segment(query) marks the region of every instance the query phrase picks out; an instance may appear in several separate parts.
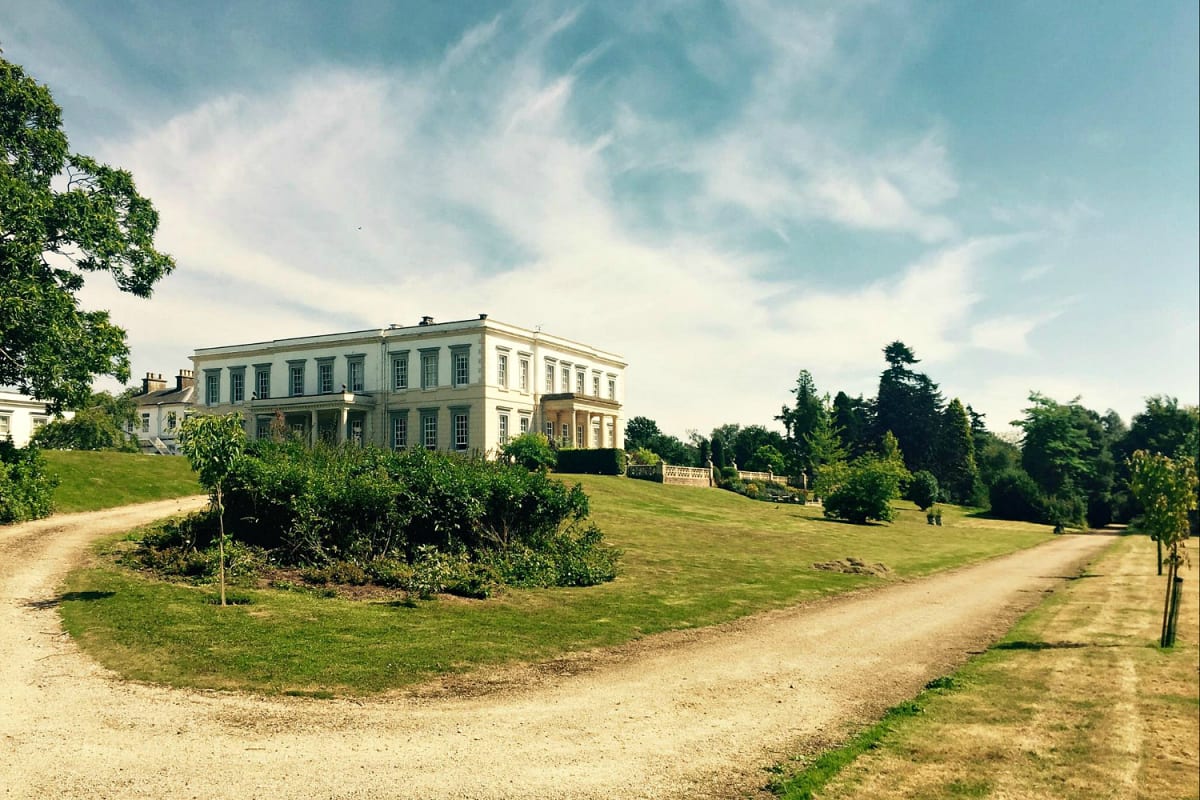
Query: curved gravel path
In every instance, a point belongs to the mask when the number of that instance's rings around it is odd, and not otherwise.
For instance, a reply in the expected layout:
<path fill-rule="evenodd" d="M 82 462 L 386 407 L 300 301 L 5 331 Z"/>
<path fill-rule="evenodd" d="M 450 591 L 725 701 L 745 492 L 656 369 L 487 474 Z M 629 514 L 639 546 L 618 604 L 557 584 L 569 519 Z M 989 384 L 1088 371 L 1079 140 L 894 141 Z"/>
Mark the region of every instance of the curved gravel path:
<path fill-rule="evenodd" d="M 55 606 L 56 588 L 95 537 L 203 504 L 204 498 L 190 498 L 0 527 L 0 798 L 606 798 L 727 797 L 751 791 L 766 780 L 762 768 L 788 754 L 817 748 L 843 735 L 846 726 L 872 718 L 994 641 L 1018 617 L 1112 541 L 1105 536 L 1067 535 L 1026 551 L 950 572 L 703 630 L 658 635 L 624 647 L 432 685 L 405 696 L 367 701 L 266 698 L 230 693 L 179 691 L 121 681 L 83 656 L 62 630 Z"/>

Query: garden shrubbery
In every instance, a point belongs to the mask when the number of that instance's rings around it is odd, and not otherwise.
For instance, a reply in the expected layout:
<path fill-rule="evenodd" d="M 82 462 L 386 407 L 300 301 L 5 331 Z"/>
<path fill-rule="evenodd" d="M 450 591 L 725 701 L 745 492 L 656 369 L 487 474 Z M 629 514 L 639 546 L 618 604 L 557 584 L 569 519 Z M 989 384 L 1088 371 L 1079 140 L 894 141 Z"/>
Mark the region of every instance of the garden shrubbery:
<path fill-rule="evenodd" d="M 489 597 L 502 584 L 525 586 L 586 586 L 614 578 L 618 553 L 604 544 L 601 532 L 587 522 L 589 500 L 578 485 L 569 488 L 542 471 L 457 455 L 415 450 L 396 452 L 348 446 L 309 448 L 298 442 L 253 442 L 229 473 L 223 489 L 227 529 L 234 541 L 253 552 L 266 553 L 275 567 L 300 570 L 300 578 L 307 584 L 376 585 L 407 590 L 424 597 L 444 591 L 471 597 Z M 208 512 L 192 516 L 144 540 L 143 549 L 174 550 L 178 574 L 195 575 L 202 567 L 195 553 L 206 550 L 216 536 L 216 516 Z M 161 571 L 163 556 L 147 556 L 145 564 Z"/>
<path fill-rule="evenodd" d="M 16 448 L 10 440 L 0 440 L 0 524 L 16 522 L 45 517 L 51 513 L 53 489 L 57 484 L 57 479 L 47 472 L 45 459 L 36 445 L 31 444 L 25 448 Z"/>

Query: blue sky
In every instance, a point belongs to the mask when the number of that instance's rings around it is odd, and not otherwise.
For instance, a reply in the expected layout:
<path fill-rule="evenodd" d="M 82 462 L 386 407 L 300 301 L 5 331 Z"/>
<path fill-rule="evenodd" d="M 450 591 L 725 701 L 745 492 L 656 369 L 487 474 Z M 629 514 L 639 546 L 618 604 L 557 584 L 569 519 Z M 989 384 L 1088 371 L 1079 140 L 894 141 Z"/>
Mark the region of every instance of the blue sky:
<path fill-rule="evenodd" d="M 1035 390 L 1129 418 L 1150 394 L 1167 393 L 1194 405 L 1200 394 L 1200 157 L 1197 3 L 1188 2 L 672 2 L 657 3 L 0 3 L 0 48 L 55 93 L 73 148 L 128 169 L 161 212 L 160 243 L 179 263 L 149 302 L 122 296 L 102 280 L 89 281 L 85 303 L 110 309 L 130 334 L 134 373 L 175 371 L 197 347 L 488 313 L 495 318 L 613 349 L 629 359 L 627 413 L 650 416 L 675 435 L 728 422 L 770 423 L 802 368 L 811 370 L 821 391 L 874 395 L 886 343 L 903 339 L 948 397 L 961 396 L 1003 431 Z"/>

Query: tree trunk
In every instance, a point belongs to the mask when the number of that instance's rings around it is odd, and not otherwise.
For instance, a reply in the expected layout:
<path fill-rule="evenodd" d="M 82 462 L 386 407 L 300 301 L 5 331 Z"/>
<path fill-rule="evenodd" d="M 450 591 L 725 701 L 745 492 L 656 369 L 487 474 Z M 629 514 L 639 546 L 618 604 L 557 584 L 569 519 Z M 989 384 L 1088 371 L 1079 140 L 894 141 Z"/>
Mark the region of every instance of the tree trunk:
<path fill-rule="evenodd" d="M 1170 647 L 1174 647 L 1176 636 L 1177 624 L 1180 601 L 1184 579 L 1180 575 L 1176 574 L 1172 581 L 1171 607 L 1168 620 L 1167 641 L 1165 646 Z"/>
<path fill-rule="evenodd" d="M 1161 540 L 1157 537 L 1155 538 L 1157 551 L 1157 573 L 1160 577 L 1163 574 L 1162 567 L 1163 558 L 1162 553 L 1162 547 Z"/>
<path fill-rule="evenodd" d="M 1168 630 L 1172 602 L 1172 596 L 1174 592 L 1175 562 L 1172 560 L 1168 562 L 1168 578 L 1164 603 L 1164 608 L 1160 640 L 1160 647 L 1168 647 Z"/>
<path fill-rule="evenodd" d="M 225 534 L 223 520 L 223 501 L 221 487 L 219 482 L 216 487 L 219 518 L 219 576 L 220 606 L 226 606 L 225 567 L 224 556 L 224 544 Z"/>

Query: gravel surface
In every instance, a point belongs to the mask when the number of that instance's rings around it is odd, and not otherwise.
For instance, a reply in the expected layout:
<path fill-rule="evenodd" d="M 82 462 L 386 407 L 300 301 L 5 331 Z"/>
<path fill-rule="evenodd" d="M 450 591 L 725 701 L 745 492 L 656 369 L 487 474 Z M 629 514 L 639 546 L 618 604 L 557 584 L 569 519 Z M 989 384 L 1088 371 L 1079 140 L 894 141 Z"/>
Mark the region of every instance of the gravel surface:
<path fill-rule="evenodd" d="M 1112 539 L 1095 535 L 1067 535 L 1026 551 L 958 570 L 701 630 L 655 636 L 618 648 L 443 681 L 397 696 L 364 701 L 266 698 L 236 693 L 182 691 L 121 681 L 83 656 L 62 629 L 55 605 L 61 580 L 96 537 L 204 504 L 203 497 L 71 515 L 0 529 L 0 798 L 637 798 L 746 796 L 765 782 L 764 767 L 790 754 L 814 750 L 841 738 L 849 726 L 871 719 L 993 642 L 1025 611 L 1092 559 Z"/>

